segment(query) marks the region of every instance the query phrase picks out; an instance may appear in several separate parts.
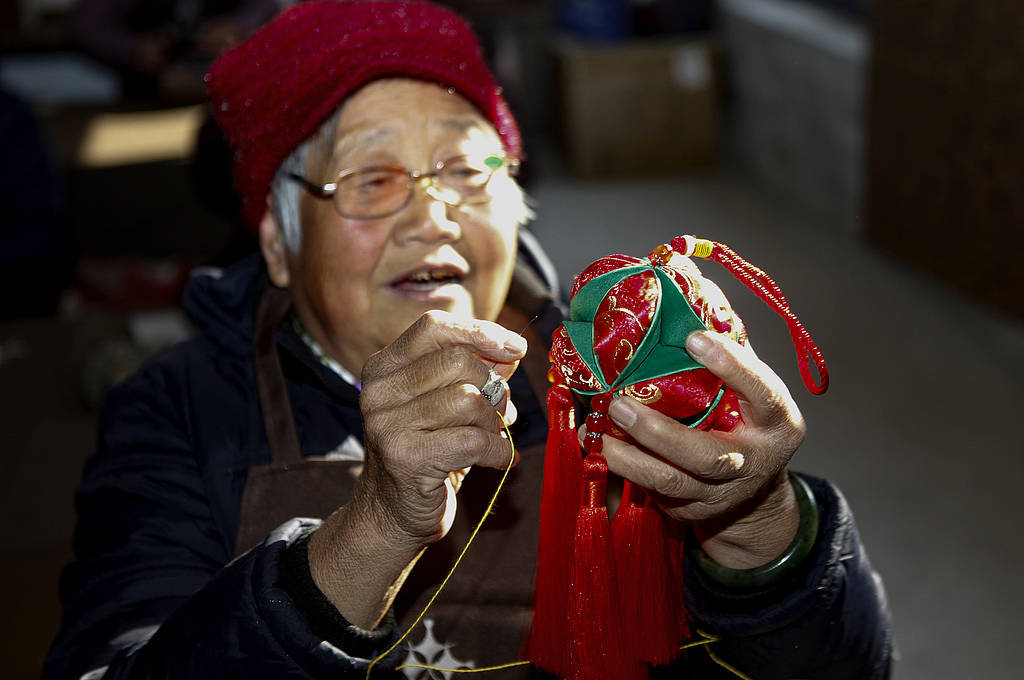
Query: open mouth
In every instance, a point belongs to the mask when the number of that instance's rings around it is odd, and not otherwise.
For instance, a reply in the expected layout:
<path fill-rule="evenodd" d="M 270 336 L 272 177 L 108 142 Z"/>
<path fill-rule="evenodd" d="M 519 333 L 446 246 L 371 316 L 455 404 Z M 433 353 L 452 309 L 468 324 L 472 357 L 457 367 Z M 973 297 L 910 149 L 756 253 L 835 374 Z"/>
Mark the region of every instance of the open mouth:
<path fill-rule="evenodd" d="M 430 268 L 418 269 L 393 281 L 391 286 L 402 291 L 418 291 L 429 292 L 450 284 L 461 284 L 464 278 L 463 273 L 447 267 Z"/>

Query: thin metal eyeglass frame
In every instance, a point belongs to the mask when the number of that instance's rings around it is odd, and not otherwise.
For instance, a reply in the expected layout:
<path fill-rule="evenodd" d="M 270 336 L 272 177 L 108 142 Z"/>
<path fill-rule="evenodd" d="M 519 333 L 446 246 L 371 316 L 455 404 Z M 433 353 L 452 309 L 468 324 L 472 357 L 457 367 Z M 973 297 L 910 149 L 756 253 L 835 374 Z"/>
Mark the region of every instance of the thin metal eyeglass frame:
<path fill-rule="evenodd" d="M 381 219 L 396 214 L 405 208 L 411 200 L 417 184 L 427 181 L 429 186 L 439 190 L 451 190 L 458 195 L 458 191 L 444 185 L 438 185 L 437 179 L 444 168 L 452 162 L 467 158 L 467 155 L 460 155 L 438 162 L 432 171 L 425 172 L 411 171 L 398 164 L 366 166 L 347 169 L 340 172 L 334 182 L 321 185 L 312 182 L 302 175 L 292 172 L 288 173 L 287 177 L 297 182 L 312 196 L 319 199 L 331 199 L 337 212 L 348 219 Z M 381 215 L 361 216 L 345 215 L 334 197 L 341 182 L 357 173 L 374 170 L 391 170 L 403 172 L 409 179 L 407 195 L 401 205 Z M 499 166 L 491 169 L 491 173 L 480 189 L 486 188 L 497 172 L 503 168 L 507 168 L 510 175 L 514 176 L 519 166 L 519 161 L 513 158 L 509 159 L 503 154 L 490 154 L 486 158 L 497 158 L 503 163 Z M 434 198 L 452 206 L 487 203 L 490 197 L 480 201 L 467 202 L 460 196 L 460 200 L 456 202 L 447 201 L 435 195 L 429 194 Z"/>

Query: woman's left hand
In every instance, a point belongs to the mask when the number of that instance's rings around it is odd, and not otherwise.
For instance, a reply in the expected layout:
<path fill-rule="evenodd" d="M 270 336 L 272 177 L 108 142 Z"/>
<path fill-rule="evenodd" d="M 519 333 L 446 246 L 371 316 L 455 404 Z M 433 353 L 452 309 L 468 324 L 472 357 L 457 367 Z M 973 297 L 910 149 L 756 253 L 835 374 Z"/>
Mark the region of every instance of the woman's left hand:
<path fill-rule="evenodd" d="M 615 397 L 608 412 L 613 421 L 640 445 L 634 446 L 612 437 L 604 437 L 603 453 L 611 471 L 655 493 L 663 512 L 671 518 L 691 524 L 705 552 L 718 563 L 730 568 L 745 569 L 768 563 L 786 550 L 796 532 L 800 517 L 787 474 L 787 464 L 805 437 L 805 424 L 797 406 L 782 380 L 751 350 L 715 333 L 695 332 L 687 338 L 687 351 L 737 393 L 743 420 L 732 432 L 698 432 L 628 397 Z"/>

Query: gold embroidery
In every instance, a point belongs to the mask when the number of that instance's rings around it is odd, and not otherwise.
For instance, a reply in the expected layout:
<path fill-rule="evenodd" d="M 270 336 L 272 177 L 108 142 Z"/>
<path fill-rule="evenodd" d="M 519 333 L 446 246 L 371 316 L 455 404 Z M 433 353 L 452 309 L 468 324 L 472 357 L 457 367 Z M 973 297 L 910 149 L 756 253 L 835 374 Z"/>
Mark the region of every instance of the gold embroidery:
<path fill-rule="evenodd" d="M 624 388 L 622 392 L 625 396 L 629 396 L 646 405 L 659 401 L 662 397 L 662 392 L 658 386 L 650 384 L 645 385 L 630 385 Z"/>
<path fill-rule="evenodd" d="M 653 306 L 657 303 L 660 295 L 660 283 L 657 276 L 650 276 L 645 278 L 641 288 L 638 292 L 639 299 Z"/>
<path fill-rule="evenodd" d="M 568 366 L 564 364 L 558 367 L 565 378 L 567 383 L 571 385 L 585 385 L 588 389 L 595 390 L 603 389 L 594 376 L 587 376 L 581 371 L 575 372 Z"/>
<path fill-rule="evenodd" d="M 636 312 L 628 307 L 618 307 L 617 297 L 613 295 L 609 295 L 606 299 L 608 304 L 608 309 L 600 315 L 602 319 L 607 318 L 607 323 L 612 327 L 616 327 L 611 313 L 618 312 L 629 315 L 641 330 L 645 330 L 645 326 L 641 321 Z"/>
<path fill-rule="evenodd" d="M 620 374 L 632 358 L 635 350 L 631 342 L 624 338 L 619 341 L 613 356 L 613 364 L 616 368 L 616 372 Z"/>

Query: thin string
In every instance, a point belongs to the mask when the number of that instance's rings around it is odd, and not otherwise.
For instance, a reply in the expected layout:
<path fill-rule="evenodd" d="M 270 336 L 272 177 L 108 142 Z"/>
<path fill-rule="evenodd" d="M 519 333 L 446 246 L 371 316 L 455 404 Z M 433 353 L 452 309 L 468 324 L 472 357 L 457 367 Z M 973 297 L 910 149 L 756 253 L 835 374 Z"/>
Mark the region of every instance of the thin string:
<path fill-rule="evenodd" d="M 719 658 L 718 658 L 709 645 L 705 647 L 705 649 L 712 660 L 721 667 L 730 672 L 734 675 L 742 680 L 753 680 L 752 678 Z"/>
<path fill-rule="evenodd" d="M 698 646 L 707 645 L 713 642 L 717 641 L 717 638 L 712 637 L 708 638 L 704 638 L 700 640 L 689 642 L 679 647 L 680 650 L 684 650 L 696 647 Z M 704 632 L 700 634 L 705 635 Z"/>
<path fill-rule="evenodd" d="M 781 316 L 787 324 L 797 353 L 798 365 L 802 380 L 810 392 L 821 395 L 829 388 L 828 370 L 821 352 L 806 329 L 792 310 L 781 289 L 769 274 L 746 260 L 726 245 L 713 241 L 688 236 L 672 239 L 672 248 L 684 254 L 690 250 L 688 239 L 692 242 L 692 252 L 694 256 L 713 260 L 720 264 Z M 818 380 L 814 379 L 810 367 L 812 360 L 819 375 Z"/>
<path fill-rule="evenodd" d="M 407 668 L 415 668 L 453 673 L 467 673 L 486 672 L 505 669 L 525 665 L 529 665 L 530 661 L 519 661 L 500 665 L 480 668 L 443 668 L 419 664 L 404 664 L 396 667 L 396 670 L 401 670 Z"/>
<path fill-rule="evenodd" d="M 536 314 L 532 319 L 530 319 L 527 323 L 519 332 L 518 335 L 522 336 L 531 325 L 539 318 L 540 314 Z M 489 370 L 493 370 L 499 362 L 495 360 L 491 365 Z"/>
<path fill-rule="evenodd" d="M 516 452 L 514 443 L 508 427 L 499 413 L 505 433 L 510 443 L 511 450 L 509 463 L 504 472 L 485 510 L 464 547 L 451 568 L 433 595 L 403 635 L 388 649 L 372 661 L 367 668 L 365 679 L 369 680 L 373 667 L 398 647 L 413 631 L 439 596 L 453 575 L 492 510 L 512 468 Z M 502 666 L 477 669 L 462 670 L 457 672 L 479 672 L 524 664 L 529 662 L 519 662 Z M 452 669 L 444 669 L 418 665 L 410 667 L 417 667 L 432 670 L 446 671 Z"/>
<path fill-rule="evenodd" d="M 679 648 L 683 650 L 699 646 L 704 646 L 705 650 L 710 658 L 718 665 L 742 680 L 754 680 L 752 678 L 721 659 L 715 654 L 711 647 L 711 643 L 718 642 L 720 638 L 697 629 L 697 633 L 702 636 L 701 640 L 694 641 L 683 645 Z"/>

